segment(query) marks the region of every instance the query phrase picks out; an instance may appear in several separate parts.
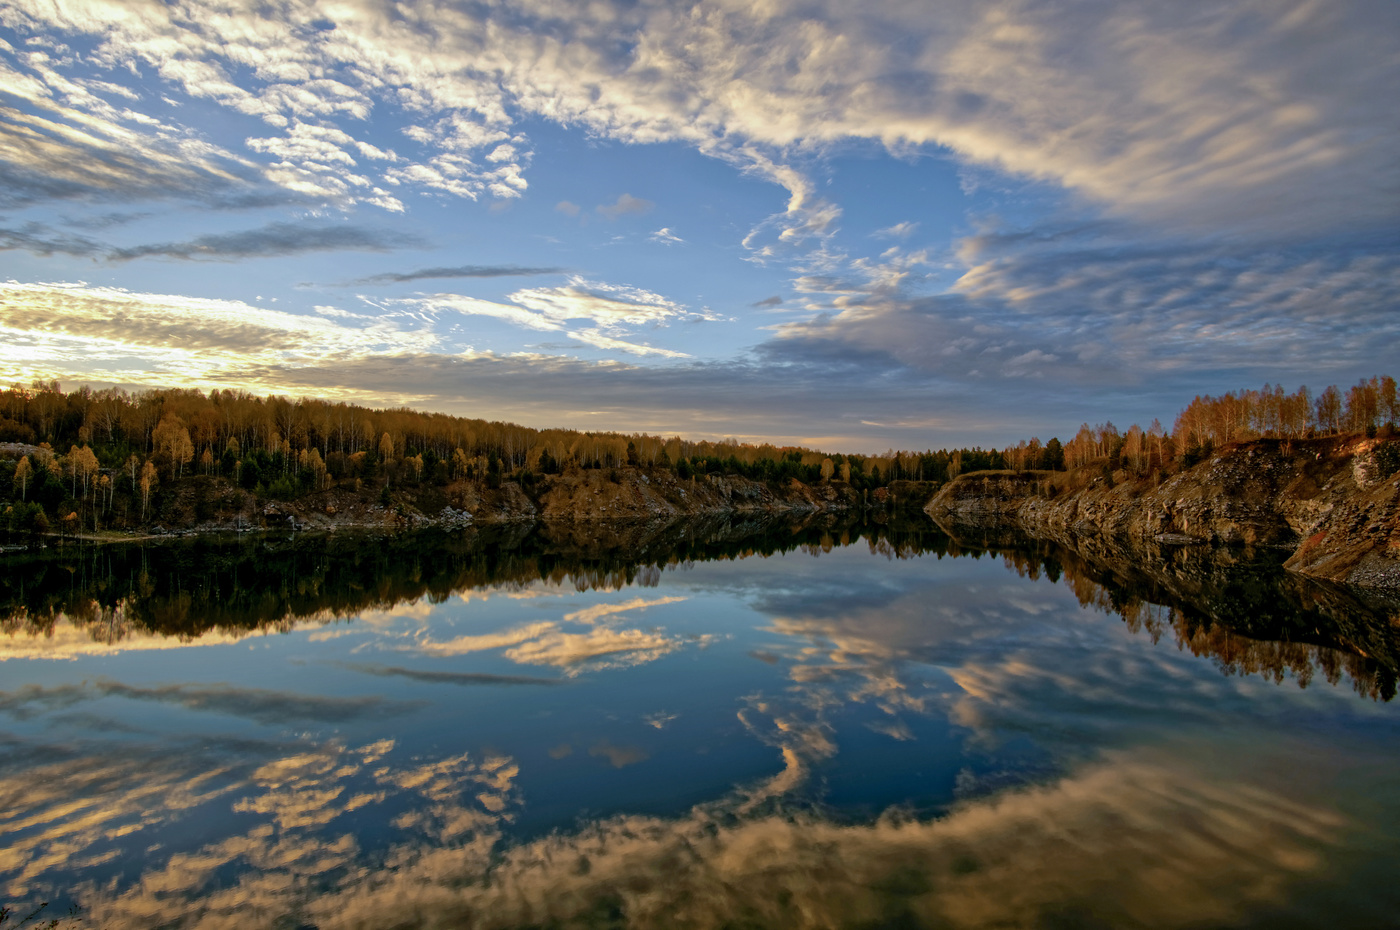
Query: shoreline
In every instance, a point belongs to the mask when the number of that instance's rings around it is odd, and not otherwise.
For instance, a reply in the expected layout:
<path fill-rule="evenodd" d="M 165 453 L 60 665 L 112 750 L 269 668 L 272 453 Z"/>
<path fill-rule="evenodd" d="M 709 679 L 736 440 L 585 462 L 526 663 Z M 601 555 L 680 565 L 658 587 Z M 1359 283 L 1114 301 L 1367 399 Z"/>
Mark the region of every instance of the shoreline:
<path fill-rule="evenodd" d="M 1078 473 L 1042 472 L 979 472 L 958 476 L 934 496 L 924 510 L 941 527 L 1015 527 L 1030 537 L 1077 547 L 1089 536 L 1120 544 L 1193 545 L 1267 547 L 1291 551 L 1284 567 L 1304 575 L 1363 587 L 1400 588 L 1400 473 L 1384 475 L 1375 452 L 1380 441 L 1353 437 L 1282 443 L 1276 440 L 1256 440 L 1229 446 L 1176 475 L 1151 477 L 1085 471 Z"/>

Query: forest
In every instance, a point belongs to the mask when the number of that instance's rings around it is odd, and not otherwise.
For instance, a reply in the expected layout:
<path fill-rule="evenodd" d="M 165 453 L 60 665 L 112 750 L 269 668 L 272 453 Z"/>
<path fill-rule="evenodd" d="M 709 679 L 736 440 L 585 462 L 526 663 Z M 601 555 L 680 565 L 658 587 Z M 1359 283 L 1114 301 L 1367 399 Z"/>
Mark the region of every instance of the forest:
<path fill-rule="evenodd" d="M 467 483 L 494 489 L 512 481 L 529 494 L 550 476 L 600 468 L 609 472 L 667 469 L 684 481 L 707 475 L 735 475 L 777 487 L 795 480 L 810 485 L 838 482 L 858 491 L 877 491 L 897 481 L 946 482 L 961 473 L 984 470 L 1068 470 L 1099 467 L 1107 475 L 1158 475 L 1192 465 L 1226 444 L 1261 438 L 1291 441 L 1345 433 L 1391 436 L 1400 417 L 1395 378 L 1380 375 L 1343 390 L 1331 385 L 1314 396 L 1305 386 L 1288 393 L 1280 386 L 1193 398 L 1166 430 L 1158 420 L 1120 430 L 1110 421 L 1081 427 L 1070 440 L 1032 438 L 1002 449 L 961 448 L 860 455 L 785 446 L 620 433 L 549 429 L 399 408 L 375 409 L 340 401 L 255 395 L 240 391 L 77 389 L 66 392 L 54 381 L 0 391 L 0 527 L 11 534 L 78 533 L 146 526 L 161 495 L 181 487 L 195 487 L 203 500 L 215 483 L 242 502 L 289 501 L 334 488 L 374 497 L 389 507 L 398 491 Z"/>

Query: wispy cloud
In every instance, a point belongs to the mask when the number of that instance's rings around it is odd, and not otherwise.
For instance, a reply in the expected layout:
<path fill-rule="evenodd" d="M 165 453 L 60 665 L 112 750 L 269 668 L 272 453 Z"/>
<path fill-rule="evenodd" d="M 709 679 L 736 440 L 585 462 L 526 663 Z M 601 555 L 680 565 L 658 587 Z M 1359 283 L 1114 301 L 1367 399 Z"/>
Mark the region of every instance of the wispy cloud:
<path fill-rule="evenodd" d="M 230 233 L 210 234 L 184 242 L 150 244 L 111 250 L 107 255 L 110 260 L 123 261 L 148 257 L 159 257 L 189 260 L 233 260 L 256 257 L 279 257 L 317 251 L 355 250 L 380 252 L 423 245 L 422 240 L 412 235 L 368 227 L 349 225 L 319 225 L 278 222 L 256 229 Z"/>
<path fill-rule="evenodd" d="M 679 351 L 645 345 L 627 337 L 628 328 L 641 325 L 660 326 L 687 316 L 685 308 L 661 295 L 643 289 L 602 283 L 574 277 L 565 286 L 522 289 L 509 294 L 506 303 L 450 294 L 400 300 L 400 304 L 410 304 L 439 311 L 448 310 L 465 314 L 495 317 L 532 330 L 563 333 L 573 339 L 596 348 L 633 354 L 679 358 L 688 357 Z M 582 329 L 569 327 L 573 321 L 585 321 L 594 325 Z"/>
<path fill-rule="evenodd" d="M 57 232 L 40 223 L 29 223 L 19 228 L 0 228 L 0 251 L 21 250 L 42 256 L 61 254 L 80 257 L 93 257 L 103 253 L 104 247 L 90 238 Z"/>
<path fill-rule="evenodd" d="M 915 232 L 920 224 L 912 221 L 905 221 L 875 231 L 871 235 L 878 238 L 889 238 L 906 239 Z"/>
<path fill-rule="evenodd" d="M 278 724 L 288 720 L 343 723 L 358 719 L 397 715 L 421 706 L 415 702 L 393 701 L 377 696 L 331 697 L 278 690 L 237 688 L 232 686 L 179 684 L 150 687 L 138 687 L 111 680 L 100 679 L 92 683 L 51 687 L 29 686 L 10 692 L 0 692 L 0 711 L 22 719 L 106 697 L 177 705 L 191 711 L 219 713 L 242 717 L 266 724 Z"/>
<path fill-rule="evenodd" d="M 683 602 L 689 598 L 682 596 L 666 596 L 658 598 L 651 599 L 636 597 L 620 603 L 609 603 L 593 605 L 565 615 L 563 619 L 567 622 L 586 624 L 595 624 L 608 617 L 637 610 Z"/>
<path fill-rule="evenodd" d="M 566 269 L 555 267 L 532 267 L 509 265 L 488 266 L 476 265 L 465 265 L 461 266 L 424 268 L 402 273 L 390 272 L 378 274 L 359 279 L 355 284 L 376 284 L 403 283 L 428 279 L 471 278 L 484 278 L 549 275 L 565 273 Z"/>
<path fill-rule="evenodd" d="M 444 684 L 469 687 L 480 686 L 552 686 L 560 684 L 560 679 L 529 676 L 453 672 L 413 669 L 391 666 L 362 663 L 340 663 L 345 669 L 379 677 L 400 677 L 426 684 Z"/>
<path fill-rule="evenodd" d="M 673 234 L 669 227 L 664 227 L 653 232 L 649 238 L 652 241 L 668 245 L 673 244 L 679 244 L 686 241 Z"/>

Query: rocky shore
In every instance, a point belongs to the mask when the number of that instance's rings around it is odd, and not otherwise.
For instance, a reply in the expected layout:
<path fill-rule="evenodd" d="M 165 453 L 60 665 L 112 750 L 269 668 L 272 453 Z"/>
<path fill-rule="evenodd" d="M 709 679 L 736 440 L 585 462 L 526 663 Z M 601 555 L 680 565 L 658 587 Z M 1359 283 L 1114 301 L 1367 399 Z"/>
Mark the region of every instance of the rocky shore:
<path fill-rule="evenodd" d="M 864 492 L 838 481 L 810 486 L 794 479 L 779 486 L 734 475 L 700 475 L 683 479 L 667 468 L 588 469 L 542 477 L 528 485 L 506 480 L 493 487 L 485 482 L 459 481 L 443 486 L 428 485 L 394 487 L 384 495 L 342 485 L 286 501 L 258 498 L 220 478 L 195 478 L 166 489 L 145 525 L 132 532 L 136 535 L 192 535 L 215 532 L 292 528 L 299 530 L 449 528 L 472 526 L 658 521 L 705 515 L 893 512 L 900 509 L 918 513 L 937 488 L 932 482 L 897 481 L 889 487 Z"/>
<path fill-rule="evenodd" d="M 1293 550 L 1285 566 L 1310 576 L 1367 587 L 1400 588 L 1400 473 L 1385 474 L 1394 450 L 1384 449 L 1387 441 L 1355 437 L 1291 442 L 1264 440 L 1233 445 L 1174 475 L 1152 478 L 1133 478 L 1120 472 L 982 472 L 959 476 L 933 497 L 924 510 L 945 529 L 1013 527 L 1031 536 L 1078 548 L 1091 536 L 1117 544 L 1263 546 Z"/>

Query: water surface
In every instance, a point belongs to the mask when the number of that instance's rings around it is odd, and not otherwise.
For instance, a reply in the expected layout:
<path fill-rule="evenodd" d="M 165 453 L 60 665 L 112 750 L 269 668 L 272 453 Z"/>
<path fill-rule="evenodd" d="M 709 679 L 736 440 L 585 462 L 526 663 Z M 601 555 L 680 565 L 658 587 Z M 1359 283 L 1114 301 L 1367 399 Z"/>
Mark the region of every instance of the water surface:
<path fill-rule="evenodd" d="M 1283 575 L 1275 558 L 1182 549 L 1113 556 L 1006 540 L 955 541 L 930 527 L 711 523 L 381 537 L 245 538 L 59 551 L 7 558 L 0 590 L 0 832 L 0 903 L 83 907 L 84 925 L 106 927 L 764 927 L 1259 927 L 1386 926 L 1399 906 L 1400 799 L 1395 610 L 1367 595 Z"/>

